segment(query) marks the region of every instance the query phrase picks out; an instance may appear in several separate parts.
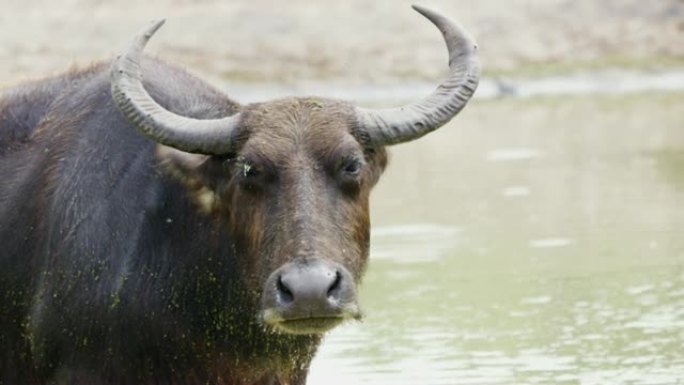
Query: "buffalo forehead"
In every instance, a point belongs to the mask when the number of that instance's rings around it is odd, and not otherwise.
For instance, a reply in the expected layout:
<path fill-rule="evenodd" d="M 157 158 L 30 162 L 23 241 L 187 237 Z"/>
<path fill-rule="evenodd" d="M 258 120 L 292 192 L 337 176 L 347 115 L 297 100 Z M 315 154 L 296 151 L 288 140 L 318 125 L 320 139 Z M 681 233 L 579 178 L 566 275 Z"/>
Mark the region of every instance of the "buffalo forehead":
<path fill-rule="evenodd" d="M 296 154 L 307 155 L 319 160 L 337 156 L 342 152 L 360 151 L 361 147 L 351 134 L 352 120 L 352 107 L 346 103 L 334 100 L 319 98 L 288 98 L 249 106 L 243 125 L 249 132 L 248 138 L 242 150 L 243 154 L 251 154 L 259 158 L 264 158 L 272 162 L 282 162 Z"/>

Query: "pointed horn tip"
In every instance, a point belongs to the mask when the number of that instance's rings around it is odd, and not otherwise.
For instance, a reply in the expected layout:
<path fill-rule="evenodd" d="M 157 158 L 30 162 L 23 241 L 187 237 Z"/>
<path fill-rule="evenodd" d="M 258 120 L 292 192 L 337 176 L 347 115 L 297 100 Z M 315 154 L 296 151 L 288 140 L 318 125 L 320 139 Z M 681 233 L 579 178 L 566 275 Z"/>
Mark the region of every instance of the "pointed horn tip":
<path fill-rule="evenodd" d="M 475 40 L 463 27 L 459 22 L 449 18 L 441 13 L 417 4 L 413 4 L 412 8 L 425 17 L 438 27 L 441 31 L 443 24 L 451 24 L 461 38 L 470 43 L 471 47 L 469 48 L 474 51 L 478 51 L 478 46 Z"/>
<path fill-rule="evenodd" d="M 166 21 L 166 18 L 161 18 L 163 19 L 153 20 L 150 25 L 147 29 L 146 28 L 143 35 L 146 40 L 151 38 L 158 30 L 158 29 L 162 27 Z"/>
<path fill-rule="evenodd" d="M 418 4 L 412 4 L 411 7 L 418 12 L 421 13 L 426 10 L 427 10 L 426 8 Z"/>
<path fill-rule="evenodd" d="M 439 16 L 443 17 L 440 13 L 436 11 L 418 4 L 412 4 L 411 7 L 416 11 L 426 17 L 430 19 L 437 16 L 438 18 Z"/>

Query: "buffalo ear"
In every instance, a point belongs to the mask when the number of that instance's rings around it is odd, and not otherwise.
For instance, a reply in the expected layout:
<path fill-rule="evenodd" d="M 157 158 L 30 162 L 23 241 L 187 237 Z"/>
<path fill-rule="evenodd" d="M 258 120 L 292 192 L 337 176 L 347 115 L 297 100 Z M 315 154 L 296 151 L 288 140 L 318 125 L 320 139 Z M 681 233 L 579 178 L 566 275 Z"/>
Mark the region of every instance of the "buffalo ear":
<path fill-rule="evenodd" d="M 187 192 L 190 199 L 197 205 L 201 212 L 208 214 L 218 209 L 220 204 L 217 191 L 217 185 L 219 181 L 216 175 L 216 163 L 211 156 L 186 152 L 170 147 L 162 145 L 157 145 L 156 155 L 161 167 L 162 172 L 179 182 L 183 185 Z"/>
<path fill-rule="evenodd" d="M 221 182 L 221 176 L 219 176 L 217 162 L 213 157 L 208 155 L 194 154 L 163 145 L 157 145 L 157 158 L 164 174 L 179 182 L 186 190 L 189 198 L 196 204 L 200 212 L 207 214 L 211 213 L 219 209 L 220 203 L 218 187 Z"/>
<path fill-rule="evenodd" d="M 185 152 L 168 146 L 161 145 L 157 145 L 156 156 L 164 172 L 182 183 L 187 187 L 192 188 L 198 188 L 205 184 L 204 169 L 206 164 L 210 158 L 210 156 Z"/>

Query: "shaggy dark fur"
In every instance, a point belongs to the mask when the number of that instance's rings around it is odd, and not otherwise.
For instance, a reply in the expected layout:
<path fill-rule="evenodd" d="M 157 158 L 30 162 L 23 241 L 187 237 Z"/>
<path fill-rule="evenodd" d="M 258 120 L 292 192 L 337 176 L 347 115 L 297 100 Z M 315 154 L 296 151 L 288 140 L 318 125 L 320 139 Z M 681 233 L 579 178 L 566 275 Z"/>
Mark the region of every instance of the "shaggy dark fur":
<path fill-rule="evenodd" d="M 152 143 L 126 121 L 112 102 L 107 64 L 6 90 L 0 100 L 0 385 L 58 384 L 82 385 L 115 384 L 302 384 L 321 336 L 284 334 L 263 326 L 258 319 L 263 283 L 272 271 L 295 258 L 322 257 L 345 266 L 358 282 L 366 265 L 369 237 L 368 195 L 387 163 L 384 149 L 365 149 L 355 137 L 350 104 L 322 99 L 286 99 L 242 107 L 191 75 L 156 60 L 146 59 L 142 65 L 147 89 L 162 106 L 181 115 L 203 119 L 229 116 L 240 110 L 244 113 L 236 152 L 219 158 L 185 153 Z"/>

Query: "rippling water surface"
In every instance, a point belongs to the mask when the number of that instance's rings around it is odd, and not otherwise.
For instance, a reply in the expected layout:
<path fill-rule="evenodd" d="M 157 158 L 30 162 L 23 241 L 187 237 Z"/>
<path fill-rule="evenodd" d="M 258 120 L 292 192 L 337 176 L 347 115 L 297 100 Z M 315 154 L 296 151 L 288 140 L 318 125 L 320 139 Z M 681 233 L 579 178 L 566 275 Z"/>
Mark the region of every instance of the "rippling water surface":
<path fill-rule="evenodd" d="M 419 141 L 393 148 L 391 165 L 374 194 L 371 264 L 360 295 L 366 314 L 364 322 L 343 326 L 328 336 L 312 367 L 308 384 L 684 384 L 684 124 L 684 94 L 479 101 L 447 127 Z"/>

